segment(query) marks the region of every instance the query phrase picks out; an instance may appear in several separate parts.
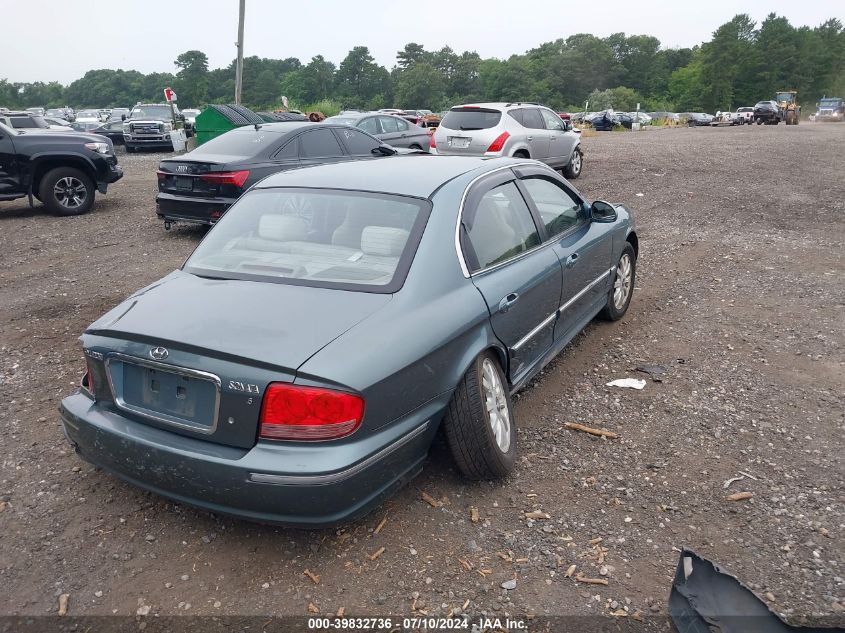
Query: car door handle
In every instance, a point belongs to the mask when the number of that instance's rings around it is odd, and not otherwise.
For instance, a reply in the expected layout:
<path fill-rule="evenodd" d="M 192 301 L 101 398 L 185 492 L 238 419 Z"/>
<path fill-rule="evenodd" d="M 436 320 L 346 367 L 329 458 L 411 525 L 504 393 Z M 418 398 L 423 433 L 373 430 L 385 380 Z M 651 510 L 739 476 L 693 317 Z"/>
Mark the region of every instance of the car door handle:
<path fill-rule="evenodd" d="M 527 141 L 533 141 L 533 136 L 527 136 Z"/>
<path fill-rule="evenodd" d="M 550 136 L 550 140 L 555 140 L 556 138 L 556 136 L 552 135 Z"/>
<path fill-rule="evenodd" d="M 511 293 L 500 301 L 499 306 L 499 312 L 505 313 L 518 301 L 519 295 L 516 293 Z"/>
<path fill-rule="evenodd" d="M 565 264 L 566 268 L 572 268 L 577 264 L 579 256 L 576 252 L 566 258 Z"/>

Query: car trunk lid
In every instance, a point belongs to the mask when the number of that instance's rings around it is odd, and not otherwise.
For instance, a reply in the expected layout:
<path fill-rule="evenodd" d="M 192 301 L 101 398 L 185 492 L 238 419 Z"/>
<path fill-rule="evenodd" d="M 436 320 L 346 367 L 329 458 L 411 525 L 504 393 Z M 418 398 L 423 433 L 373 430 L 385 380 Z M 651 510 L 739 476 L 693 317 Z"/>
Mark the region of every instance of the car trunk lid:
<path fill-rule="evenodd" d="M 234 446 L 251 447 L 256 442 L 262 397 L 269 382 L 294 382 L 297 368 L 323 347 L 390 301 L 390 295 L 341 291 L 273 283 L 206 279 L 178 271 L 156 284 L 138 293 L 91 325 L 82 340 L 89 353 L 89 367 L 100 373 L 100 391 L 107 382 L 113 403 L 126 415 L 138 421 L 176 432 Z M 102 358 L 92 360 L 91 351 Z"/>
<path fill-rule="evenodd" d="M 157 173 L 160 192 L 182 196 L 206 198 L 220 197 L 233 198 L 240 195 L 249 176 L 249 168 L 237 165 L 244 158 L 240 156 L 212 155 L 214 156 L 204 156 L 202 160 L 193 160 L 185 158 L 176 160 L 166 160 L 161 162 Z"/>

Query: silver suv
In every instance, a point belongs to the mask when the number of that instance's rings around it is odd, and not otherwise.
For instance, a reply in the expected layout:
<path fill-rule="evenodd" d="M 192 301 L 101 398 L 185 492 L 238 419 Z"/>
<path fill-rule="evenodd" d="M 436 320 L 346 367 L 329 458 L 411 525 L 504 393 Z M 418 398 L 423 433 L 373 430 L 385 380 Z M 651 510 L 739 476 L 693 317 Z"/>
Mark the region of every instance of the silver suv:
<path fill-rule="evenodd" d="M 484 103 L 455 106 L 447 112 L 432 138 L 431 149 L 440 155 L 502 156 L 531 158 L 539 160 L 557 169 L 561 169 L 567 178 L 573 179 L 581 175 L 583 155 L 580 145 L 580 136 L 571 130 L 571 126 L 552 110 L 534 103 Z"/>

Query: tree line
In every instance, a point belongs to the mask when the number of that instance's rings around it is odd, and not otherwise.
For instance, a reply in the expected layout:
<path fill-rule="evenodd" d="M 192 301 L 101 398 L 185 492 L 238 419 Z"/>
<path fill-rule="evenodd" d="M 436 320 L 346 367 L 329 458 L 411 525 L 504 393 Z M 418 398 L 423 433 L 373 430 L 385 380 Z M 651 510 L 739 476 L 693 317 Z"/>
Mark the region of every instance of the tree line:
<path fill-rule="evenodd" d="M 409 43 L 398 53 L 392 70 L 376 63 L 367 46 L 355 46 L 337 66 L 319 54 L 304 64 L 297 58 L 274 59 L 251 56 L 244 59 L 243 103 L 256 109 L 280 108 L 283 94 L 299 109 L 380 108 L 385 107 L 424 108 L 439 111 L 457 103 L 487 101 L 537 101 L 561 110 L 579 110 L 589 98 L 591 111 L 603 109 L 632 110 L 639 102 L 644 110 L 696 111 L 730 110 L 773 97 L 777 90 L 798 89 L 800 103 L 812 104 L 825 94 L 845 97 L 845 28 L 835 17 L 814 28 L 792 26 L 786 18 L 771 14 L 759 24 L 743 13 L 716 29 L 711 40 L 690 48 L 666 48 L 653 36 L 616 33 L 604 38 L 578 33 L 504 59 L 482 59 L 474 50 L 459 53 L 447 47 L 432 52 L 419 43 Z M 174 73 L 145 74 L 132 70 L 92 69 L 67 87 L 57 82 L 12 83 L 0 78 L 0 105 L 12 108 L 73 106 L 84 107 L 130 106 L 138 102 L 161 102 L 163 87 L 173 86 L 182 108 L 233 101 L 236 63 L 210 70 L 207 55 L 194 49 L 177 56 Z"/>

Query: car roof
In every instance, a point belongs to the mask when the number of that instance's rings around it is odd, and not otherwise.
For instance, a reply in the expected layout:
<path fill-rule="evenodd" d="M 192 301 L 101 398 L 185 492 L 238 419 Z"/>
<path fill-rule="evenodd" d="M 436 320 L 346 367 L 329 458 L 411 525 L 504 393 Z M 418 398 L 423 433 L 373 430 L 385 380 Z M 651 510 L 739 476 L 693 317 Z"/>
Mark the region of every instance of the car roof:
<path fill-rule="evenodd" d="M 326 126 L 323 122 L 317 123 L 307 120 L 301 121 L 284 121 L 253 124 L 252 123 L 235 128 L 228 133 L 254 133 L 257 131 L 264 132 L 268 131 L 280 134 L 284 134 L 290 132 L 306 127 L 341 127 L 339 124 L 331 122 Z M 258 125 L 258 131 L 254 126 Z"/>
<path fill-rule="evenodd" d="M 427 199 L 444 184 L 462 175 L 475 171 L 482 173 L 505 165 L 525 163 L 518 159 L 451 156 L 434 156 L 426 154 L 415 154 L 378 159 L 376 164 L 371 160 L 362 160 L 320 165 L 282 172 L 269 176 L 258 184 L 255 188 L 293 187 L 339 189 L 366 191 L 403 195 Z"/>
<path fill-rule="evenodd" d="M 503 111 L 511 109 L 529 106 L 536 107 L 550 108 L 542 104 L 534 102 L 488 102 L 486 103 L 470 103 L 457 105 L 452 107 L 451 110 L 463 108 L 481 108 L 502 110 Z"/>

